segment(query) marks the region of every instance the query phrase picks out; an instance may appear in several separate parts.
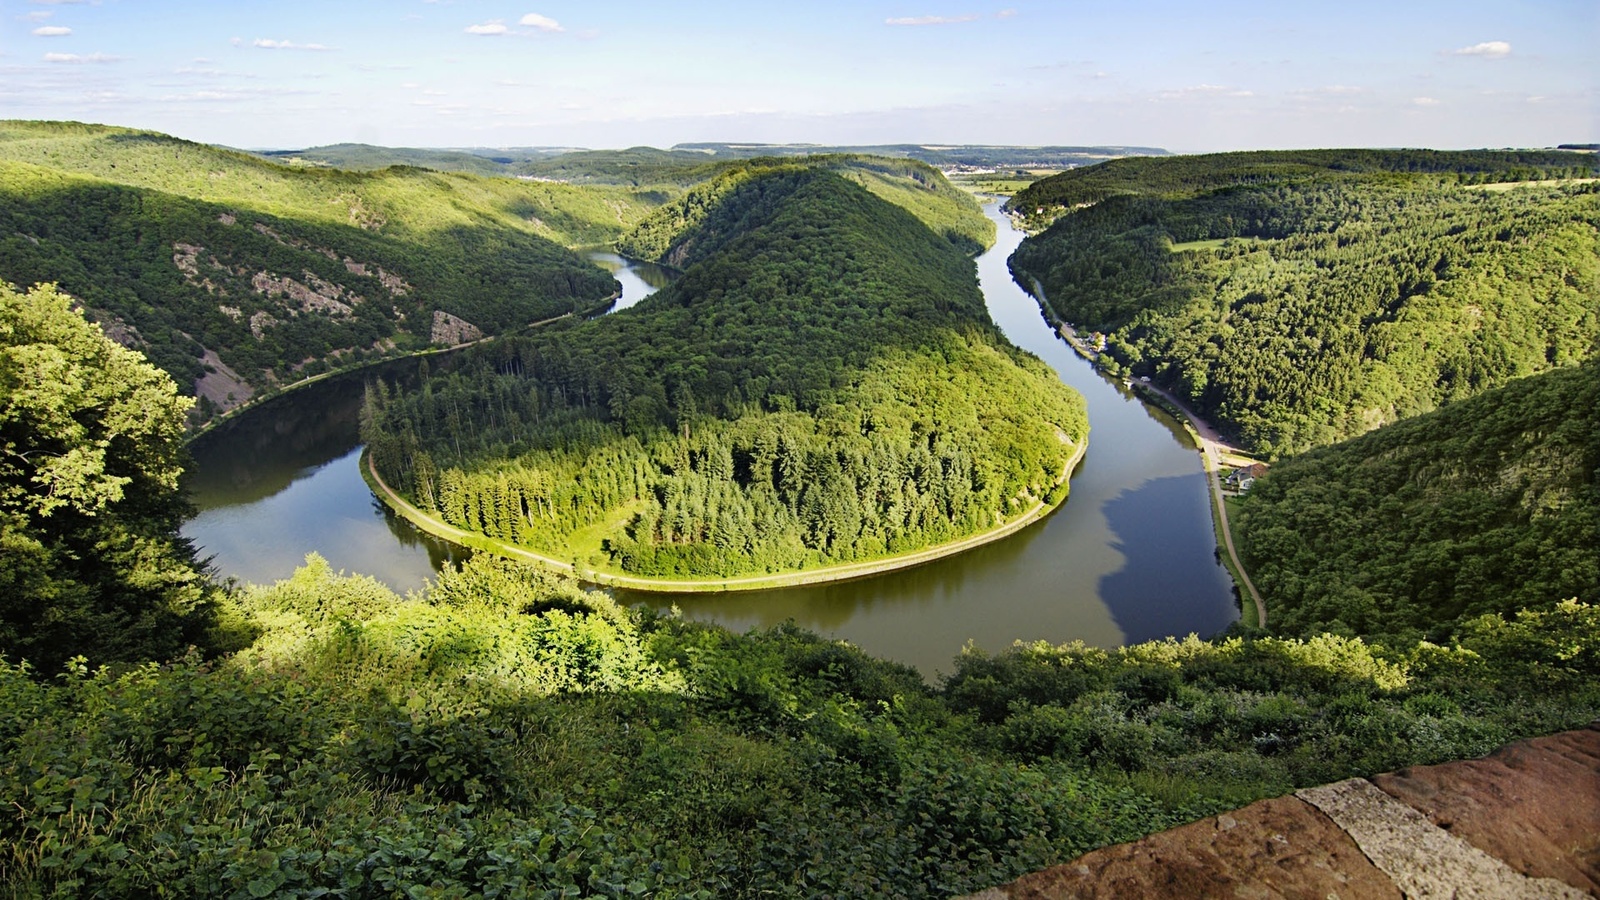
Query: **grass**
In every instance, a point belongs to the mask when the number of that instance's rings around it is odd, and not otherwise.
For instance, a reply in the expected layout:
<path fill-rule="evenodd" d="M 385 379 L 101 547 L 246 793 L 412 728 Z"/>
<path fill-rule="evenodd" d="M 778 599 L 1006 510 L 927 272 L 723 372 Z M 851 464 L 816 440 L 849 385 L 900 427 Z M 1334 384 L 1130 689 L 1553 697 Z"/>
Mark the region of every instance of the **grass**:
<path fill-rule="evenodd" d="M 1220 248 L 1232 242 L 1258 243 L 1263 239 L 1255 237 L 1234 237 L 1232 238 L 1214 239 L 1191 241 L 1171 244 L 1169 248 L 1171 252 L 1176 253 L 1201 250 L 1212 250 Z"/>

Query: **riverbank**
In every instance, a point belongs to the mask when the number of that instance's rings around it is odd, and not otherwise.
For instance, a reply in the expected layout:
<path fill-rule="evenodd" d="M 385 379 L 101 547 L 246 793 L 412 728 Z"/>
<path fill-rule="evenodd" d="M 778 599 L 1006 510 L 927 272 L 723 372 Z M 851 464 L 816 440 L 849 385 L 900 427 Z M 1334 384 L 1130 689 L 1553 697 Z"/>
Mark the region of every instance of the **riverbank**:
<path fill-rule="evenodd" d="M 587 309 L 572 311 L 526 324 L 507 331 L 444 347 L 431 347 L 419 350 L 363 360 L 355 364 L 326 371 L 256 395 L 250 399 L 214 417 L 185 436 L 185 443 L 190 443 L 242 414 L 263 404 L 299 390 L 333 378 L 347 375 L 370 368 L 399 361 L 452 353 L 502 337 L 516 334 L 578 316 L 587 317 L 606 309 L 621 299 L 622 291 L 617 291 Z"/>
<path fill-rule="evenodd" d="M 874 560 L 785 573 L 718 579 L 672 579 L 631 576 L 577 565 L 576 560 L 566 561 L 453 526 L 409 503 L 383 481 L 375 469 L 368 453 L 363 449 L 360 467 L 361 475 L 371 489 L 390 508 L 425 533 L 476 551 L 487 552 L 513 559 L 536 563 L 591 583 L 652 593 L 711 593 L 764 590 L 858 579 L 918 566 L 1003 539 L 1044 518 L 1066 502 L 1067 496 L 1053 506 L 1039 500 L 1018 518 L 981 533 L 914 552 Z M 1086 455 L 1087 436 L 1078 442 L 1057 480 L 1058 485 L 1067 481 Z"/>
<path fill-rule="evenodd" d="M 1222 489 L 1221 474 L 1225 458 L 1237 461 L 1248 459 L 1238 449 L 1225 442 L 1217 430 L 1173 395 L 1148 381 L 1128 382 L 1144 401 L 1161 407 L 1176 417 L 1184 426 L 1201 455 L 1212 497 L 1213 527 L 1220 549 L 1226 551 L 1224 563 L 1235 583 L 1252 602 L 1247 605 L 1241 604 L 1241 614 L 1245 625 L 1263 628 L 1268 624 L 1265 603 L 1250 578 L 1237 552 L 1228 513 L 1227 496 Z M 1084 342 L 1073 327 L 1059 320 L 1045 295 L 1039 279 L 1030 276 L 1033 295 L 1060 337 L 1092 366 L 1098 362 L 1098 353 Z"/>
<path fill-rule="evenodd" d="M 1265 629 L 1267 622 L 1267 613 L 1264 601 L 1254 586 L 1237 553 L 1228 513 L 1227 496 L 1222 489 L 1221 474 L 1225 452 L 1238 458 L 1239 451 L 1222 441 L 1215 429 L 1169 392 L 1148 382 L 1136 382 L 1136 389 L 1144 395 L 1152 395 L 1164 401 L 1163 406 L 1179 415 L 1188 428 L 1201 453 L 1213 500 L 1214 524 L 1222 546 L 1227 552 L 1226 564 L 1236 583 L 1240 584 L 1253 602 L 1254 621 L 1251 621 L 1250 608 L 1242 610 L 1246 624 Z"/>

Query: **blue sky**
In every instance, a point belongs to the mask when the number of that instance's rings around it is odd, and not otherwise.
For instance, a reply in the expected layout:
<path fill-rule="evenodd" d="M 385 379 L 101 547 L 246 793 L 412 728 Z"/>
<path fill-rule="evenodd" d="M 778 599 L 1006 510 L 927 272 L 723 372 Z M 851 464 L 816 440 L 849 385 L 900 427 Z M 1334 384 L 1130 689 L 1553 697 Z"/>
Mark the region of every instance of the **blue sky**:
<path fill-rule="evenodd" d="M 398 146 L 665 146 L 684 141 L 1151 145 L 1182 151 L 1325 146 L 1501 147 L 1600 141 L 1600 7 L 1598 0 L 1255 2 L 952 0 L 673 3 L 546 0 L 204 0 L 5 0 L 0 7 L 0 118 L 70 119 L 155 129 L 195 140 L 255 148 L 295 148 L 350 140 Z"/>

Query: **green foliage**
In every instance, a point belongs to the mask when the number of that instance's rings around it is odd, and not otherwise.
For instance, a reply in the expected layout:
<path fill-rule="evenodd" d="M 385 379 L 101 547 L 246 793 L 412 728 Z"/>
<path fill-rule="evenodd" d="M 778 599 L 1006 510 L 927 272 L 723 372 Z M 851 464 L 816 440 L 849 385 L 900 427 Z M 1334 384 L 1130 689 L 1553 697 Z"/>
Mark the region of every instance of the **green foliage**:
<path fill-rule="evenodd" d="M 1592 155 L 1551 150 L 1507 150 L 1443 151 L 1408 149 L 1332 149 L 1287 151 L 1253 151 L 1168 157 L 1132 156 L 1071 170 L 1034 183 L 1006 204 L 1007 209 L 1022 217 L 1032 230 L 1042 229 L 1061 215 L 1120 195 L 1170 199 L 1190 198 L 1229 188 L 1312 181 L 1338 175 L 1413 174 L 1447 175 L 1454 182 L 1469 184 L 1502 183 L 1548 178 L 1581 177 L 1593 174 L 1594 162 Z"/>
<path fill-rule="evenodd" d="M 177 533 L 187 508 L 177 491 L 184 414 L 191 402 L 178 396 L 171 379 L 135 353 L 112 342 L 71 308 L 68 298 L 48 285 L 22 294 L 0 283 L 0 543 L 5 561 L 0 567 L 0 652 L 53 674 L 68 658 L 84 655 L 98 663 L 174 656 L 208 624 L 210 590 L 199 574 L 192 549 Z"/>
<path fill-rule="evenodd" d="M 1085 852 L 1310 783 L 1481 753 L 1515 737 L 1584 725 L 1600 711 L 1600 609 L 1570 602 L 1509 620 L 1487 615 L 1462 626 L 1459 644 L 1380 649 L 1353 638 L 1171 640 L 1112 650 L 1028 644 L 994 656 L 968 651 L 937 692 L 911 670 L 789 626 L 741 634 L 616 606 L 563 580 L 480 557 L 424 594 L 402 601 L 367 578 L 337 576 L 315 557 L 291 579 L 235 597 L 262 634 L 250 651 L 207 665 L 191 659 L 118 673 L 76 666 L 46 682 L 25 666 L 0 665 L 0 891 L 27 896 L 221 895 L 731 897 L 941 897 L 970 892 Z M 618 681 L 551 680 L 547 673 L 590 669 L 594 645 L 533 637 L 579 629 L 578 619 L 607 628 L 632 677 Z"/>
<path fill-rule="evenodd" d="M 1249 448 L 1270 457 L 1325 445 L 1551 367 L 1572 365 L 1590 352 L 1600 332 L 1600 186 L 1584 181 L 1550 181 L 1489 192 L 1476 182 L 1587 175 L 1593 159 L 1574 154 L 1320 151 L 1119 161 L 1045 180 L 1068 207 L 1083 206 L 1019 248 L 1010 263 L 1020 282 L 1042 282 L 1052 315 L 1109 335 L 1105 367 L 1148 377 L 1183 397 Z"/>
<path fill-rule="evenodd" d="M 1274 629 L 1286 634 L 1311 634 L 1324 629 L 1411 641 L 1424 634 L 1439 641 L 1463 621 L 1485 614 L 1549 606 L 1562 597 L 1600 598 L 1600 362 L 1592 358 L 1580 366 L 1546 372 L 1349 441 L 1286 460 L 1258 482 L 1244 500 L 1239 528 L 1246 565 L 1268 602 Z"/>
<path fill-rule="evenodd" d="M 672 244 L 684 250 L 685 276 L 626 312 L 558 331 L 547 330 L 487 346 L 408 397 L 373 390 L 364 437 L 383 478 L 456 527 L 632 573 L 673 577 L 776 572 L 905 552 L 982 531 L 1065 495 L 1064 466 L 1087 431 L 1081 407 L 1045 366 L 1007 345 L 988 320 L 967 257 L 909 215 L 826 169 L 783 165 L 744 170 L 699 197 L 710 204 Z"/>

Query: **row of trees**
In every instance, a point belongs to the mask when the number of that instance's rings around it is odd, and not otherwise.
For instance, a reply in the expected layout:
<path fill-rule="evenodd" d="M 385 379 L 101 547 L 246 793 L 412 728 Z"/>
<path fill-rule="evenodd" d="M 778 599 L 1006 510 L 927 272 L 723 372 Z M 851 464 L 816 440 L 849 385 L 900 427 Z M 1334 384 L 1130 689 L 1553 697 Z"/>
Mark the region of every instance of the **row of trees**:
<path fill-rule="evenodd" d="M 711 208 L 670 243 L 694 248 L 688 270 L 679 281 L 621 315 L 498 342 L 408 397 L 375 390 L 365 430 L 369 448 L 383 476 L 453 524 L 566 556 L 577 554 L 626 571 L 662 575 L 725 575 L 782 570 L 916 549 L 993 526 L 1040 501 L 1054 502 L 1064 494 L 1063 467 L 1087 429 L 1080 406 L 1045 366 L 1010 347 L 989 323 L 967 257 L 911 216 L 821 166 L 760 166 L 721 188 Z"/>

